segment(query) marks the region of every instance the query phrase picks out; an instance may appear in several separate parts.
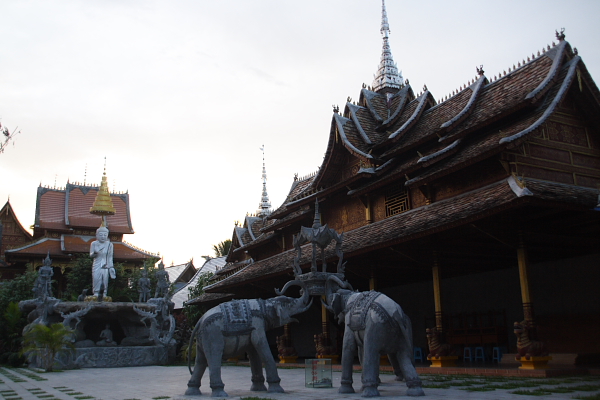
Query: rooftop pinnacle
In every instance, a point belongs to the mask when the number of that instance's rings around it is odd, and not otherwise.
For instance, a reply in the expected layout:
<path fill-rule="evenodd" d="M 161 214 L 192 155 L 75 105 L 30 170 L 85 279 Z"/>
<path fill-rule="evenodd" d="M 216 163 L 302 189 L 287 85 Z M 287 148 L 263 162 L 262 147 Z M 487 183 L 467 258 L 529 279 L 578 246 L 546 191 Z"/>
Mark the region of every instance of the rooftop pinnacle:
<path fill-rule="evenodd" d="M 383 46 L 381 58 L 377 73 L 374 76 L 374 80 L 372 85 L 373 91 L 377 92 L 387 88 L 394 89 L 400 89 L 402 86 L 402 76 L 394 62 L 389 44 L 389 34 L 390 32 L 384 0 L 382 0 L 382 16 L 381 33 L 383 37 Z"/>
<path fill-rule="evenodd" d="M 265 163 L 264 154 L 264 144 L 260 149 L 263 153 L 263 157 L 262 178 L 263 184 L 261 200 L 259 204 L 259 208 L 257 211 L 257 216 L 261 217 L 265 217 L 271 214 L 271 205 L 267 191 L 266 184 L 267 179 Z"/>

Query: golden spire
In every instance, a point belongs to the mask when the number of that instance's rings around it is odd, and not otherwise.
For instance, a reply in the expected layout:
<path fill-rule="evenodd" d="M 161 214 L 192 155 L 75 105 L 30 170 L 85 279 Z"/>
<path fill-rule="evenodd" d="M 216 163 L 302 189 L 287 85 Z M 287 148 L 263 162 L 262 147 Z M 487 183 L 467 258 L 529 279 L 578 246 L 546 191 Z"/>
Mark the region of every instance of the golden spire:
<path fill-rule="evenodd" d="M 108 188 L 106 173 L 106 166 L 105 166 L 101 183 L 100 187 L 97 194 L 93 205 L 90 209 L 91 214 L 99 215 L 103 217 L 103 222 L 102 226 L 105 226 L 105 215 L 114 215 L 116 211 L 113 205 L 111 197 Z"/>

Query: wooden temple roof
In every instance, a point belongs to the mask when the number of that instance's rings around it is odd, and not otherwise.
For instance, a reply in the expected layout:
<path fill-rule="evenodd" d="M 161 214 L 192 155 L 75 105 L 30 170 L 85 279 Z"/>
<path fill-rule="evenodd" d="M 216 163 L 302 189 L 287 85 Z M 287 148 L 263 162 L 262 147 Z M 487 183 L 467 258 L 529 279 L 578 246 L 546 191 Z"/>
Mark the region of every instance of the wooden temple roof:
<path fill-rule="evenodd" d="M 551 207 L 558 206 L 586 212 L 594 208 L 598 203 L 598 190 L 594 189 L 530 179 L 526 180 L 525 187 L 521 188 L 522 182 L 518 182 L 513 176 L 495 183 L 450 199 L 444 200 L 378 221 L 344 233 L 344 240 L 342 248 L 345 257 L 351 257 L 380 248 L 386 248 L 459 226 L 468 225 L 481 218 L 496 214 L 508 209 L 524 208 L 532 204 Z M 228 275 L 224 267 L 220 276 L 215 276 L 215 283 L 205 288 L 206 292 L 215 293 L 226 291 L 231 292 L 233 287 L 238 287 L 260 279 L 289 274 L 292 270 L 293 260 L 297 253 L 293 249 L 262 260 L 238 265 L 235 273 Z M 300 265 L 309 264 L 311 256 L 310 245 L 304 245 Z M 336 259 L 334 248 L 331 244 L 326 250 L 326 259 Z M 596 221 L 588 221 L 592 224 L 600 222 L 600 217 Z"/>
<path fill-rule="evenodd" d="M 101 216 L 90 214 L 90 209 L 94 203 L 99 187 L 67 183 L 64 189 L 49 188 L 40 186 L 37 193 L 36 209 L 34 231 L 34 236 L 38 237 L 44 234 L 44 231 L 69 231 L 76 228 L 97 230 L 101 223 Z M 133 234 L 134 232 L 131 222 L 128 193 L 112 193 L 111 198 L 117 213 L 107 216 L 108 227 L 111 233 L 118 234 Z"/>
<path fill-rule="evenodd" d="M 347 103 L 343 115 L 334 114 L 329 142 L 324 163 L 306 191 L 314 190 L 321 191 L 334 184 L 340 185 L 339 168 L 342 162 L 337 153 L 348 152 L 372 168 L 364 168 L 360 172 L 371 174 L 368 184 L 372 185 L 379 179 L 390 179 L 388 171 L 392 169 L 395 176 L 409 176 L 407 186 L 424 184 L 433 177 L 442 176 L 487 157 L 518 145 L 550 117 L 575 82 L 586 99 L 597 108 L 600 103 L 600 93 L 580 57 L 573 51 L 568 43 L 564 40 L 554 47 L 492 82 L 482 75 L 455 95 L 437 105 L 427 90 L 415 98 L 407 85 L 388 101 L 383 94 L 362 90 L 358 104 Z M 395 101 L 400 96 L 411 101 Z M 384 115 L 391 115 L 386 121 Z"/>
<path fill-rule="evenodd" d="M 45 237 L 26 245 L 6 251 L 6 255 L 11 258 L 22 256 L 38 256 L 45 255 L 49 253 L 51 258 L 70 258 L 75 253 L 88 253 L 92 242 L 97 238 L 93 236 L 63 234 L 58 238 Z M 128 243 L 120 241 L 112 241 L 114 248 L 114 255 L 113 257 L 116 262 L 127 261 L 141 261 L 153 257 L 157 257 L 157 255 L 138 248 Z"/>

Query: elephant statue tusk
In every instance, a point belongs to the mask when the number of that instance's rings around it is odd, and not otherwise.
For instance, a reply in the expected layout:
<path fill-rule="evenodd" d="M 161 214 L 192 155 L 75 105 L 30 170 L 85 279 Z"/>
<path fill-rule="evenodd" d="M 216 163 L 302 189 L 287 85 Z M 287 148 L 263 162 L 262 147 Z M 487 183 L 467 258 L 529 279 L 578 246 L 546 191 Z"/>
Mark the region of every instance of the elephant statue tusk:
<path fill-rule="evenodd" d="M 330 312 L 334 314 L 335 314 L 335 313 L 332 307 L 329 306 L 326 302 L 321 299 L 321 302 L 324 307 Z"/>
<path fill-rule="evenodd" d="M 298 280 L 292 280 L 294 281 L 289 281 L 286 283 L 281 291 L 279 289 L 275 289 L 275 293 L 278 295 L 284 295 L 284 294 L 289 288 L 289 287 L 297 285 L 303 287 L 302 283 Z"/>

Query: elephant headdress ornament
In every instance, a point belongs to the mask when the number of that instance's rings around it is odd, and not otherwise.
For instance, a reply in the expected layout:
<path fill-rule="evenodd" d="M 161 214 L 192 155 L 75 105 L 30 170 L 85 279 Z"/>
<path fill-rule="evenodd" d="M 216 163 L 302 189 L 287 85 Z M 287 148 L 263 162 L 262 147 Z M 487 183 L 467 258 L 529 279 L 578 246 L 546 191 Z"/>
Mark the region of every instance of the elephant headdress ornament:
<path fill-rule="evenodd" d="M 378 386 L 379 382 L 379 366 L 380 354 L 387 354 L 398 380 L 405 380 L 408 388 L 407 395 L 418 396 L 424 395 L 421 382 L 413 363 L 412 357 L 413 353 L 412 326 L 409 318 L 398 304 L 385 295 L 375 291 L 361 292 L 354 291 L 350 283 L 345 280 L 345 265 L 342 250 L 343 235 L 326 226 L 321 226 L 318 202 L 316 202 L 314 222 L 312 228 L 302 227 L 300 234 L 294 237 L 294 245 L 297 250 L 297 255 L 294 261 L 294 270 L 295 280 L 287 284 L 278 294 L 283 294 L 290 285 L 304 281 L 311 295 L 325 296 L 326 302 L 322 304 L 336 316 L 339 322 L 345 325 L 342 350 L 342 379 L 339 393 L 354 393 L 352 386 L 352 364 L 357 353 L 362 366 L 363 397 L 379 396 Z M 325 249 L 335 240 L 335 252 L 339 259 L 336 272 L 327 272 Z M 301 246 L 308 243 L 312 244 L 312 259 L 310 272 L 303 274 L 300 266 L 302 254 Z M 322 271 L 318 271 L 316 255 L 318 246 L 321 250 Z"/>
<path fill-rule="evenodd" d="M 297 252 L 293 265 L 294 276 L 296 281 L 304 282 L 311 296 L 321 296 L 325 294 L 325 284 L 329 276 L 335 276 L 344 281 L 345 264 L 343 261 L 342 242 L 343 244 L 343 234 L 338 234 L 334 229 L 330 228 L 326 225 L 322 226 L 320 220 L 319 204 L 317 199 L 315 202 L 315 215 L 312 227 L 301 227 L 301 232 L 293 237 L 293 244 Z M 336 272 L 327 272 L 327 264 L 325 256 L 325 249 L 333 242 L 335 242 L 335 253 L 338 258 Z M 312 250 L 312 255 L 310 272 L 304 274 L 301 268 L 302 246 L 306 244 L 311 244 Z M 321 271 L 318 270 L 317 263 L 317 248 L 321 249 Z M 282 294 L 287 290 L 287 285 L 280 291 L 276 291 L 277 294 Z"/>

